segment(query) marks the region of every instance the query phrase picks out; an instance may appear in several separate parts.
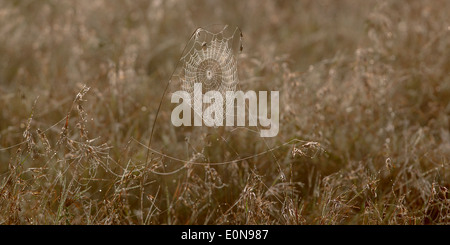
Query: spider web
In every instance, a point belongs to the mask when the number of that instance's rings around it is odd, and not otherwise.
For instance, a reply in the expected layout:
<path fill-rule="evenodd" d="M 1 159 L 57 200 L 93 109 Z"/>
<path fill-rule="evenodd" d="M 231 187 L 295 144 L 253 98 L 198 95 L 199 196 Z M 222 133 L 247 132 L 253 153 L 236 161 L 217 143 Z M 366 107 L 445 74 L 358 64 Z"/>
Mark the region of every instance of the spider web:
<path fill-rule="evenodd" d="M 225 26 L 221 31 L 215 32 L 200 28 L 196 30 L 191 41 L 187 46 L 188 50 L 180 59 L 181 68 L 178 74 L 174 74 L 173 79 L 180 83 L 181 89 L 189 93 L 194 103 L 202 103 L 201 97 L 194 96 L 194 84 L 199 82 L 202 86 L 202 92 L 205 94 L 210 91 L 218 91 L 225 99 L 227 91 L 235 91 L 239 82 L 237 70 L 236 51 L 236 47 L 232 48 L 239 40 L 239 52 L 242 48 L 242 36 L 240 31 L 237 27 L 234 29 Z M 191 105 L 195 114 L 202 115 L 203 111 L 198 111 Z M 225 108 L 227 104 L 223 103 L 222 112 L 226 112 Z M 230 105 L 234 101 L 225 101 Z M 214 108 L 214 111 L 218 111 L 219 108 Z M 212 105 L 216 107 L 219 105 Z"/>
<path fill-rule="evenodd" d="M 207 152 L 208 145 L 212 148 L 218 146 L 226 151 L 232 151 L 236 157 L 240 154 L 233 149 L 229 142 L 230 129 L 209 127 L 205 126 L 187 126 L 175 127 L 171 122 L 171 111 L 178 105 L 171 102 L 171 96 L 178 91 L 186 91 L 193 99 L 187 101 L 193 110 L 192 120 L 196 114 L 201 116 L 207 107 L 203 106 L 201 111 L 196 111 L 193 105 L 197 103 L 203 103 L 202 98 L 194 95 L 194 84 L 201 83 L 203 100 L 207 91 L 218 91 L 224 99 L 227 91 L 235 91 L 239 85 L 237 56 L 242 50 L 242 31 L 237 27 L 220 25 L 216 25 L 205 28 L 199 28 L 192 34 L 181 55 L 178 63 L 164 92 L 160 107 L 153 124 L 153 130 L 149 145 L 153 149 L 179 159 L 201 162 L 217 160 L 222 162 L 225 158 L 212 159 L 208 156 L 216 155 Z M 223 103 L 221 110 L 225 113 L 225 106 L 232 101 Z M 165 158 L 160 160 L 165 163 L 171 163 L 170 159 Z"/>
<path fill-rule="evenodd" d="M 224 99 L 227 91 L 234 91 L 239 88 L 238 67 L 237 57 L 243 48 L 242 42 L 243 36 L 241 31 L 238 27 L 222 26 L 215 25 L 207 28 L 199 28 L 192 35 L 184 49 L 178 63 L 164 92 L 161 103 L 155 118 L 149 143 L 146 147 L 147 155 L 152 154 L 152 162 L 159 162 L 152 171 L 161 174 L 172 174 L 184 169 L 191 164 L 206 164 L 211 165 L 237 162 L 257 156 L 270 153 L 274 150 L 292 143 L 291 141 L 276 147 L 270 147 L 264 138 L 261 142 L 266 150 L 255 154 L 253 146 L 237 146 L 244 140 L 256 137 L 260 138 L 259 128 L 254 130 L 247 127 L 231 127 L 225 126 L 217 127 L 197 126 L 185 126 L 175 127 L 171 122 L 171 112 L 178 105 L 171 102 L 171 96 L 177 91 L 185 91 L 192 97 L 192 103 L 202 103 L 201 98 L 194 96 L 194 83 L 201 83 L 203 98 L 208 91 L 218 91 Z M 194 114 L 202 115 L 202 111 L 196 111 L 193 104 L 189 104 Z M 234 103 L 234 101 L 227 101 L 221 106 L 225 108 L 227 103 Z"/>

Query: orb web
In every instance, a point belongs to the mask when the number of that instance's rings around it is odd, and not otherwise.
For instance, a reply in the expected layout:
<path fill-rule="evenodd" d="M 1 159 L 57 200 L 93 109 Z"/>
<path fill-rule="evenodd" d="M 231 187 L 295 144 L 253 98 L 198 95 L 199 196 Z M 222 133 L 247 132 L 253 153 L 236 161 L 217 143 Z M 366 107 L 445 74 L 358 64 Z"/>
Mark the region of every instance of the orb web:
<path fill-rule="evenodd" d="M 154 118 L 147 151 L 154 145 L 173 157 L 193 161 L 218 161 L 222 161 L 223 155 L 208 152 L 215 147 L 231 150 L 234 154 L 238 154 L 229 142 L 238 134 L 234 127 L 226 127 L 218 124 L 216 113 L 222 112 L 223 125 L 225 125 L 227 116 L 227 106 L 232 103 L 232 108 L 236 108 L 234 101 L 226 102 L 226 92 L 239 90 L 239 82 L 237 65 L 237 56 L 242 50 L 242 33 L 239 27 L 235 26 L 214 25 L 195 30 L 184 47 L 173 72 L 165 88 Z M 175 108 L 183 108 L 182 112 L 174 116 L 183 119 L 183 125 L 174 127 L 172 119 Z M 216 103 L 215 98 L 207 98 L 208 91 L 216 91 L 222 95 L 223 103 Z M 202 87 L 202 96 L 193 93 L 195 83 L 200 83 Z M 160 158 L 167 165 L 180 162 L 174 159 Z M 197 119 L 202 119 L 202 125 L 196 125 Z M 189 111 L 184 109 L 186 104 L 191 107 Z M 194 105 L 202 104 L 200 111 Z M 183 97 L 179 98 L 179 91 L 183 91 Z M 221 106 L 220 109 L 209 109 Z M 210 124 L 213 117 L 214 123 Z M 188 99 L 185 95 L 191 95 Z M 234 110 L 229 112 L 234 114 Z"/>
<path fill-rule="evenodd" d="M 236 29 L 231 32 L 227 26 L 218 32 L 214 32 L 201 28 L 194 33 L 191 45 L 189 45 L 188 50 L 180 60 L 182 67 L 180 78 L 181 88 L 190 94 L 193 99 L 190 103 L 202 103 L 201 98 L 194 96 L 194 84 L 199 83 L 202 85 L 202 93 L 204 94 L 210 91 L 218 91 L 223 97 L 222 111 L 226 114 L 226 105 L 234 102 L 232 101 L 226 101 L 226 91 L 235 91 L 238 83 L 237 63 L 233 46 L 236 41 L 236 36 L 239 30 Z M 194 108 L 195 113 L 201 114 L 201 112 L 196 112 Z M 213 106 L 220 106 L 218 103 Z"/>

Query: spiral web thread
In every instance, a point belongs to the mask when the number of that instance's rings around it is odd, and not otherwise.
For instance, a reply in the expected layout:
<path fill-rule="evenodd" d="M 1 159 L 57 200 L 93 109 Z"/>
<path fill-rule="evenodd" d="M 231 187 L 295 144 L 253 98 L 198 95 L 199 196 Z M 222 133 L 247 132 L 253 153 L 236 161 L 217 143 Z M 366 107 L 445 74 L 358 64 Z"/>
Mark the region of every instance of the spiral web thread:
<path fill-rule="evenodd" d="M 181 89 L 189 93 L 194 101 L 188 101 L 196 114 L 201 115 L 203 113 L 194 109 L 192 102 L 202 104 L 201 97 L 194 97 L 194 83 L 202 83 L 202 93 L 204 94 L 209 91 L 217 91 L 221 94 L 224 101 L 222 108 L 214 108 L 215 110 L 220 109 L 225 113 L 226 103 L 230 104 L 234 101 L 226 101 L 226 91 L 235 91 L 239 82 L 237 72 L 237 63 L 233 49 L 233 44 L 236 40 L 236 36 L 239 35 L 240 50 L 242 47 L 242 34 L 237 26 L 227 37 L 226 32 L 230 32 L 229 26 L 225 26 L 222 30 L 216 33 L 200 28 L 195 32 L 187 50 L 180 60 L 182 67 L 180 77 Z M 219 106 L 217 103 L 215 106 Z"/>

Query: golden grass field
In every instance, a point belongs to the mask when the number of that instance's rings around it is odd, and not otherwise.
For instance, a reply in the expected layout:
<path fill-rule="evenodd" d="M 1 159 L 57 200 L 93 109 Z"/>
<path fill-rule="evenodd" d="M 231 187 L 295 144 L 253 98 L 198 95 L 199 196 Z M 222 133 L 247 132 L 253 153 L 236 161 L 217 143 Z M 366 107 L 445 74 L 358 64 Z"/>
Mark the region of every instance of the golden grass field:
<path fill-rule="evenodd" d="M 0 224 L 450 224 L 450 1 L 441 0 L 431 1 L 350 1 L 313 0 L 305 1 L 143 1 L 118 1 L 0 0 Z M 280 90 L 280 132 L 275 138 L 263 139 L 247 130 L 176 133 L 167 118 L 169 114 L 163 110 L 159 113 L 151 149 L 164 154 L 149 153 L 147 146 L 162 94 L 191 35 L 197 29 L 212 24 L 226 24 L 240 27 L 243 33 L 243 51 L 237 57 L 240 86 L 245 90 Z M 185 162 L 178 162 L 166 156 L 184 156 Z M 190 146 L 190 139 L 202 143 L 199 147 Z"/>

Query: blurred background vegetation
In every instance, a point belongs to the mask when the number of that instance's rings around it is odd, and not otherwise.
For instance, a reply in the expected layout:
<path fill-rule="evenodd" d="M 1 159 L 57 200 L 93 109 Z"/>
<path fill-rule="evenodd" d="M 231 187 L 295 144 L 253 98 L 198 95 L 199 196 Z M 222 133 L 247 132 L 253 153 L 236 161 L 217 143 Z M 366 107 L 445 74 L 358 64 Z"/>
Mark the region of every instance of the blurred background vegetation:
<path fill-rule="evenodd" d="M 0 224 L 441 224 L 450 222 L 449 166 L 450 154 L 450 35 L 450 1 L 351 1 L 312 0 L 306 1 L 150 1 L 144 0 L 116 1 L 2 0 L 0 7 Z M 279 145 L 294 139 L 303 140 L 258 157 L 216 166 L 174 163 L 153 154 L 146 163 L 146 148 L 136 142 L 146 144 L 165 84 L 176 66 L 184 46 L 195 29 L 212 24 L 238 25 L 244 34 L 244 50 L 238 57 L 239 77 L 243 88 L 257 90 L 280 90 L 280 133 L 270 144 Z M 250 155 L 268 150 L 262 139 L 243 131 L 235 134 L 229 143 Z M 169 122 L 152 144 L 155 149 L 175 152 L 186 148 L 186 142 L 171 134 Z M 214 159 L 229 161 L 235 159 L 230 150 L 209 142 L 209 135 L 198 135 L 206 144 L 199 156 L 204 163 Z M 185 168 L 173 174 L 156 174 L 181 167 Z"/>

